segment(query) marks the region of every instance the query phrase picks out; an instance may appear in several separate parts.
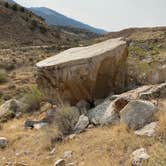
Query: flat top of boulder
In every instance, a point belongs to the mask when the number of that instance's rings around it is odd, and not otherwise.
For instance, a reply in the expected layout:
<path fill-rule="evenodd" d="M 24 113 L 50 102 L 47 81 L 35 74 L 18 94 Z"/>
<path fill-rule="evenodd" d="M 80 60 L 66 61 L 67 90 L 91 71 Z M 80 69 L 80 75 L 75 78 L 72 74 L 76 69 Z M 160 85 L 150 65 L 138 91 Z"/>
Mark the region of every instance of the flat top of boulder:
<path fill-rule="evenodd" d="M 42 67 L 53 66 L 66 63 L 67 62 L 75 61 L 89 58 L 97 56 L 114 49 L 119 46 L 126 44 L 126 42 L 121 39 L 123 38 L 115 38 L 117 39 L 112 39 L 102 42 L 90 46 L 84 47 L 78 47 L 69 49 L 63 52 L 39 62 L 39 63 L 36 64 L 37 67 Z"/>

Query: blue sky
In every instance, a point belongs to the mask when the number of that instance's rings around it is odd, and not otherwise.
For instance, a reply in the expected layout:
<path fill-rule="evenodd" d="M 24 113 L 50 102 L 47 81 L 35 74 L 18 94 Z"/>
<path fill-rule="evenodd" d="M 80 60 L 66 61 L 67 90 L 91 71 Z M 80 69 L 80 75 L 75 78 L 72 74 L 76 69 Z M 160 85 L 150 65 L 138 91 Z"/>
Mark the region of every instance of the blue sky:
<path fill-rule="evenodd" d="M 155 26 L 166 26 L 166 0 L 17 0 L 15 1 L 26 7 L 36 7 L 34 6 L 43 7 L 48 7 L 61 13 L 85 23 L 87 23 L 93 26 L 105 29 L 110 31 L 114 31 L 130 27 L 134 27 Z"/>

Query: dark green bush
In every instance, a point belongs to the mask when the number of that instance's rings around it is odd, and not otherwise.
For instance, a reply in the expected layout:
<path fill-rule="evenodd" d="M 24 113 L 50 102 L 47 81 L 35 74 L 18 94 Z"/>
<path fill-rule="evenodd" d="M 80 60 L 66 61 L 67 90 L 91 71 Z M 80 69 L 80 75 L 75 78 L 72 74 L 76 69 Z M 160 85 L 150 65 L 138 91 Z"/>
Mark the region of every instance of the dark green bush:
<path fill-rule="evenodd" d="M 25 12 L 25 8 L 24 7 L 20 7 L 19 9 L 21 12 Z"/>
<path fill-rule="evenodd" d="M 5 7 L 7 8 L 11 7 L 10 6 L 8 2 L 5 2 Z"/>
<path fill-rule="evenodd" d="M 31 20 L 30 30 L 31 28 L 31 30 L 35 30 L 37 28 L 38 24 L 36 20 Z"/>
<path fill-rule="evenodd" d="M 18 11 L 18 5 L 17 4 L 14 4 L 13 3 L 12 8 L 14 11 Z"/>

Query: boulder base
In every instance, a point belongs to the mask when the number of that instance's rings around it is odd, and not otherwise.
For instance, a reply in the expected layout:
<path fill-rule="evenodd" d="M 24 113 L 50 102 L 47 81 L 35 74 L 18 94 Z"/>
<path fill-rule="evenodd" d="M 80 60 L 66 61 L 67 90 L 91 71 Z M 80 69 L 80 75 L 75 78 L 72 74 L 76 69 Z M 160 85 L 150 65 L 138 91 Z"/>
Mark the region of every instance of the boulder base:
<path fill-rule="evenodd" d="M 37 82 L 39 87 L 44 94 L 46 98 L 54 102 L 59 103 L 62 101 L 67 101 L 72 104 L 75 104 L 79 101 L 83 99 L 90 102 L 96 101 L 95 100 L 107 97 L 111 92 L 119 93 L 123 91 L 125 87 L 126 75 L 126 71 L 125 66 L 128 53 L 127 48 L 127 44 L 119 38 L 116 39 L 113 39 L 90 46 L 86 47 L 82 47 L 74 48 L 70 49 L 59 54 L 37 63 Z"/>

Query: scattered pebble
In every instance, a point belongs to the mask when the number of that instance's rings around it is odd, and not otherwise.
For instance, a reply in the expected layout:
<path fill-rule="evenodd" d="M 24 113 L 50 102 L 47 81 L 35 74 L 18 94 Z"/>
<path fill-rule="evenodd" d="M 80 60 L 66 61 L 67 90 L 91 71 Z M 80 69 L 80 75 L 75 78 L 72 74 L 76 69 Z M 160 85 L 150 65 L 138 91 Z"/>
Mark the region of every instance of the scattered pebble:
<path fill-rule="evenodd" d="M 132 153 L 132 166 L 139 166 L 142 161 L 145 160 L 149 159 L 151 157 L 147 154 L 146 149 L 142 148 L 141 148 L 136 150 Z"/>
<path fill-rule="evenodd" d="M 54 166 L 65 166 L 65 160 L 63 159 L 58 159 L 54 164 Z"/>
<path fill-rule="evenodd" d="M 71 157 L 73 152 L 71 151 L 65 151 L 64 154 L 64 156 L 62 157 L 66 158 L 70 158 Z"/>

